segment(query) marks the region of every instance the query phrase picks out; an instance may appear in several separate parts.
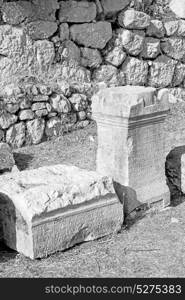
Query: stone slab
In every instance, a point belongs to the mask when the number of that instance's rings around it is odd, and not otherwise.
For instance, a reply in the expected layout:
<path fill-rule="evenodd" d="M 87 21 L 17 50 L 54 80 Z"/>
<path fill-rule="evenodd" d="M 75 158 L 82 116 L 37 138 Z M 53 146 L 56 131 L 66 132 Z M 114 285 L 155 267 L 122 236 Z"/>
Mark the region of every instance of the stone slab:
<path fill-rule="evenodd" d="M 45 257 L 50 254 L 60 250 L 64 250 L 82 242 L 99 238 L 118 231 L 123 223 L 123 208 L 116 195 L 111 178 L 104 176 L 92 171 L 83 170 L 74 166 L 58 165 L 53 166 L 44 167 L 33 170 L 22 171 L 17 174 L 5 175 L 0 177 L 0 222 L 3 226 L 3 237 L 6 245 L 31 258 Z"/>

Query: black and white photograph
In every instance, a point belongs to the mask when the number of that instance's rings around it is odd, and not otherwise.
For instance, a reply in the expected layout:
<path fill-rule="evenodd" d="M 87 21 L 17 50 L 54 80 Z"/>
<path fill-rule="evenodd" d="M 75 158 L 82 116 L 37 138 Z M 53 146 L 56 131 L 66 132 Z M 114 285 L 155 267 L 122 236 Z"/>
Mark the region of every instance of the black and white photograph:
<path fill-rule="evenodd" d="M 36 291 L 33 285 L 42 281 L 42 294 L 48 297 L 55 294 L 61 297 L 68 295 L 120 296 L 165 295 L 180 296 L 185 295 L 185 221 L 185 0 L 0 0 L 0 293 L 7 280 L 7 293 L 14 281 L 23 286 L 25 277 L 31 284 L 30 293 Z"/>

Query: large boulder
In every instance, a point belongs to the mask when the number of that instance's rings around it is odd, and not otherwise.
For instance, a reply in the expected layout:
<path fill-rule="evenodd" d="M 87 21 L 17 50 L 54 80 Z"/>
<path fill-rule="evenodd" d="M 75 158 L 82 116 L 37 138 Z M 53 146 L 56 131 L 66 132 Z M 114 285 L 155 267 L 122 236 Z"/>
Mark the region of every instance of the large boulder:
<path fill-rule="evenodd" d="M 93 48 L 102 49 L 106 46 L 107 42 L 111 39 L 112 35 L 112 31 L 111 24 L 108 22 L 104 21 L 100 21 L 96 23 L 87 24 L 73 25 L 70 28 L 70 32 L 72 40 L 74 40 L 77 44 L 82 45 Z"/>
<path fill-rule="evenodd" d="M 61 1 L 60 4 L 59 18 L 60 22 L 77 23 L 82 23 L 89 22 L 93 21 L 96 17 L 96 7 L 95 3 L 91 2 L 83 1 Z"/>

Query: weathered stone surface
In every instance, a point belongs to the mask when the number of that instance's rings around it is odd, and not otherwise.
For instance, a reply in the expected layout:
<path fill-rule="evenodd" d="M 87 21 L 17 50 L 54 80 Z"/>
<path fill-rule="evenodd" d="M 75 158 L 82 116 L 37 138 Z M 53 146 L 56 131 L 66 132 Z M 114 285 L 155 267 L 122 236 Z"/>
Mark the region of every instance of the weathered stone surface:
<path fill-rule="evenodd" d="M 1 141 L 0 146 L 0 171 L 1 173 L 8 170 L 11 171 L 13 167 L 15 164 L 15 163 L 14 159 L 13 154 L 10 147 L 7 145 L 9 144 L 3 143 Z"/>
<path fill-rule="evenodd" d="M 88 104 L 88 101 L 86 95 L 80 94 L 73 94 L 69 99 L 70 102 L 72 106 L 75 111 L 82 111 L 87 108 Z"/>
<path fill-rule="evenodd" d="M 80 62 L 80 50 L 75 43 L 69 40 L 68 40 L 64 42 L 63 42 L 61 46 L 60 46 L 58 50 L 58 54 L 60 55 L 60 60 L 63 61 L 65 60 L 66 61 L 74 60 L 76 62 Z"/>
<path fill-rule="evenodd" d="M 49 100 L 49 96 L 47 95 L 36 95 L 38 96 L 34 96 L 32 100 L 34 102 L 47 102 Z"/>
<path fill-rule="evenodd" d="M 160 40 L 155 38 L 154 38 L 149 37 L 145 39 L 142 53 L 141 54 L 142 57 L 148 59 L 152 58 L 156 58 L 160 53 Z"/>
<path fill-rule="evenodd" d="M 125 74 L 126 84 L 129 85 L 145 85 L 146 81 L 147 81 L 148 71 L 148 64 L 146 61 L 140 60 L 136 58 L 132 57 L 128 57 L 125 61 L 121 67 L 121 71 Z"/>
<path fill-rule="evenodd" d="M 185 77 L 185 64 L 179 63 L 178 63 L 175 68 L 173 79 L 173 86 L 177 86 L 181 84 L 183 81 Z"/>
<path fill-rule="evenodd" d="M 178 28 L 177 35 L 181 37 L 185 37 L 185 20 L 178 20 Z"/>
<path fill-rule="evenodd" d="M 130 2 L 130 0 L 113 0 L 115 1 L 109 0 L 101 0 L 102 8 L 103 6 L 103 11 L 106 16 L 110 16 L 114 15 L 125 8 L 126 7 L 127 7 Z"/>
<path fill-rule="evenodd" d="M 99 142 L 97 154 L 97 171 L 102 174 L 107 174 L 112 177 L 121 187 L 124 200 L 127 206 L 139 205 L 138 201 L 150 203 L 160 201 L 162 206 L 169 205 L 170 201 L 170 192 L 166 183 L 165 168 L 166 155 L 173 149 L 174 145 L 179 145 L 185 141 L 184 135 L 180 135 L 181 130 L 175 125 L 176 129 L 170 133 L 171 119 L 170 106 L 167 101 L 158 101 L 155 96 L 156 89 L 152 88 L 126 86 L 106 89 L 102 89 L 92 98 L 92 106 L 93 118 L 97 122 Z M 180 121 L 183 122 L 184 114 Z M 174 137 L 178 131 L 178 136 Z"/>
<path fill-rule="evenodd" d="M 34 44 L 34 53 L 36 61 L 36 67 L 40 72 L 45 71 L 47 71 L 53 62 L 55 57 L 55 50 L 52 42 L 46 41 L 48 40 L 44 40 L 42 41 L 36 41 Z"/>
<path fill-rule="evenodd" d="M 102 62 L 102 59 L 100 51 L 96 49 L 86 48 L 82 47 L 84 48 L 80 48 L 81 52 L 81 65 L 83 65 L 85 67 L 94 68 L 98 68 Z"/>
<path fill-rule="evenodd" d="M 59 29 L 59 33 L 60 39 L 61 41 L 68 40 L 69 38 L 69 27 L 67 23 L 62 23 L 61 25 L 60 23 Z"/>
<path fill-rule="evenodd" d="M 30 19 L 34 17 L 33 14 L 33 4 L 27 1 L 18 1 L 16 2 L 8 2 L 4 3 L 1 7 L 2 17 L 4 22 L 13 25 L 18 25 L 30 18 Z"/>
<path fill-rule="evenodd" d="M 183 0 L 172 0 L 169 5 L 170 9 L 179 17 L 185 19 L 185 1 Z"/>
<path fill-rule="evenodd" d="M 118 40 L 119 38 L 121 44 L 128 53 L 132 55 L 138 55 L 143 49 L 144 41 L 145 37 L 145 33 L 141 31 L 130 31 L 125 29 L 121 29 L 117 31 L 118 36 Z"/>
<path fill-rule="evenodd" d="M 28 97 L 23 97 L 20 102 L 20 108 L 23 109 L 27 109 L 31 107 L 31 103 L 30 99 L 26 98 Z"/>
<path fill-rule="evenodd" d="M 19 109 L 19 103 L 17 103 L 13 102 L 13 99 L 8 99 L 8 101 L 5 106 L 6 111 L 12 114 L 16 113 Z"/>
<path fill-rule="evenodd" d="M 33 144 L 37 144 L 41 142 L 42 139 L 44 134 L 45 125 L 45 121 L 46 120 L 38 118 L 40 119 L 35 119 L 27 122 L 26 124 L 27 130 L 26 142 L 29 144 L 29 143 Z"/>
<path fill-rule="evenodd" d="M 175 69 L 176 63 L 177 62 L 168 57 L 163 55 L 160 55 L 156 60 L 151 63 L 148 81 L 148 83 L 150 86 L 159 87 L 166 87 L 170 85 L 171 85 Z"/>
<path fill-rule="evenodd" d="M 23 109 L 25 110 L 21 110 L 19 113 L 19 119 L 23 121 L 24 120 L 30 120 L 34 119 L 34 112 L 30 109 Z"/>
<path fill-rule="evenodd" d="M 109 22 L 103 21 L 98 21 L 100 22 L 90 24 L 72 25 L 70 28 L 70 32 L 72 40 L 73 40 L 79 44 L 88 47 L 94 48 L 103 49 L 112 36 L 112 30 L 111 25 Z"/>
<path fill-rule="evenodd" d="M 151 20 L 150 16 L 143 12 L 134 10 L 135 9 L 128 9 L 128 10 L 121 12 L 118 17 L 118 21 L 120 25 L 121 26 L 122 26 L 129 29 L 143 29 L 147 28 L 150 24 Z"/>
<path fill-rule="evenodd" d="M 43 167 L 38 169 L 21 172 L 0 179 L 1 209 L 0 219 L 3 225 L 3 232 L 5 243 L 11 248 L 33 259 L 39 257 L 43 257 L 60 250 L 64 250 L 73 246 L 78 243 L 99 238 L 120 230 L 123 220 L 123 208 L 116 195 L 114 189 L 112 179 L 106 176 L 102 176 L 95 172 L 80 169 L 74 166 L 56 165 L 57 166 Z M 10 222 L 9 215 L 12 215 Z"/>
<path fill-rule="evenodd" d="M 77 112 L 77 116 L 79 121 L 84 121 L 86 119 L 86 115 L 87 116 L 85 111 L 79 111 L 81 112 Z"/>
<path fill-rule="evenodd" d="M 93 21 L 96 17 L 96 7 L 95 3 L 91 2 L 83 1 L 78 2 L 76 1 L 61 1 L 60 4 L 59 18 L 60 22 L 79 23 L 84 23 Z"/>
<path fill-rule="evenodd" d="M 9 128 L 12 124 L 16 123 L 17 119 L 17 116 L 13 114 L 11 114 L 7 112 L 1 112 L 0 115 L 0 128 L 5 129 Z"/>
<path fill-rule="evenodd" d="M 112 49 L 112 50 L 107 53 L 105 57 L 105 61 L 111 64 L 116 67 L 119 67 L 123 62 L 126 58 L 126 52 L 121 48 L 123 47 L 117 46 Z"/>
<path fill-rule="evenodd" d="M 164 28 L 163 22 L 159 20 L 154 20 L 156 19 L 152 20 L 151 21 L 151 22 L 148 28 L 147 29 L 146 34 L 149 36 L 160 38 L 164 37 L 165 33 L 165 29 Z"/>
<path fill-rule="evenodd" d="M 52 36 L 57 30 L 57 23 L 48 21 L 43 21 L 39 20 L 27 24 L 24 29 L 25 29 L 26 33 L 34 40 L 39 40 L 46 39 Z"/>
<path fill-rule="evenodd" d="M 115 66 L 109 65 L 101 65 L 100 67 L 93 72 L 92 77 L 93 81 L 99 83 L 99 82 L 103 82 L 107 84 L 109 86 L 118 86 L 119 84 L 119 77 L 118 70 Z"/>
<path fill-rule="evenodd" d="M 58 117 L 53 117 L 51 118 L 47 121 L 45 129 L 45 133 L 47 137 L 59 136 L 63 134 L 64 129 L 60 118 Z"/>
<path fill-rule="evenodd" d="M 7 130 L 6 135 L 6 142 L 14 148 L 18 148 L 22 147 L 25 141 L 25 123 L 24 125 L 23 121 L 12 126 Z"/>
<path fill-rule="evenodd" d="M 42 109 L 45 109 L 46 107 L 46 103 L 44 102 L 36 102 L 34 103 L 33 103 L 31 108 L 33 112 L 34 111 Z"/>
<path fill-rule="evenodd" d="M 44 117 L 48 115 L 48 111 L 45 107 L 45 109 L 41 109 L 36 111 L 35 112 L 36 117 L 40 117 L 38 118 Z"/>
<path fill-rule="evenodd" d="M 165 54 L 175 59 L 185 61 L 185 40 L 182 38 L 172 37 L 164 40 L 161 44 L 161 48 Z"/>
<path fill-rule="evenodd" d="M 16 55 L 20 57 L 25 51 L 28 46 L 31 46 L 31 42 L 29 40 L 25 35 L 23 29 L 18 27 L 13 27 L 9 25 L 1 25 L 0 28 L 0 42 L 1 40 L 0 47 L 0 54 L 6 56 L 10 58 L 15 57 Z"/>
<path fill-rule="evenodd" d="M 43 84 L 39 84 L 36 86 L 38 90 L 42 95 L 47 96 L 51 95 L 52 91 L 51 87 L 48 86 Z"/>
<path fill-rule="evenodd" d="M 54 93 L 50 98 L 50 103 L 53 110 L 58 112 L 59 113 L 69 113 L 71 111 L 71 107 L 70 103 L 66 97 L 62 95 L 59 95 Z"/>
<path fill-rule="evenodd" d="M 164 23 L 164 25 L 166 33 L 167 36 L 171 36 L 177 33 L 178 32 L 179 22 L 178 20 L 171 20 L 173 21 L 168 21 Z"/>
<path fill-rule="evenodd" d="M 47 4 L 45 1 L 41 0 L 35 0 L 33 1 L 20 1 L 6 2 L 1 5 L 2 16 L 4 21 L 5 22 L 12 25 L 18 25 L 24 22 L 28 22 L 36 20 L 42 20 L 55 21 L 55 13 L 58 8 L 59 8 L 58 1 L 56 0 L 47 0 Z"/>

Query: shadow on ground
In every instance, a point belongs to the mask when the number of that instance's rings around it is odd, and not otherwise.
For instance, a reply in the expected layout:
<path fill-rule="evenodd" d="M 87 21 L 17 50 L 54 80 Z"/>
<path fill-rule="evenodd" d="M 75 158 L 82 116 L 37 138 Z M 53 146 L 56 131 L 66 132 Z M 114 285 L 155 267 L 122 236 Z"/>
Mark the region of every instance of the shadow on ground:
<path fill-rule="evenodd" d="M 33 156 L 29 154 L 26 154 L 22 152 L 15 152 L 13 153 L 15 162 L 17 166 L 20 171 L 27 169 L 30 163 L 33 159 Z"/>

